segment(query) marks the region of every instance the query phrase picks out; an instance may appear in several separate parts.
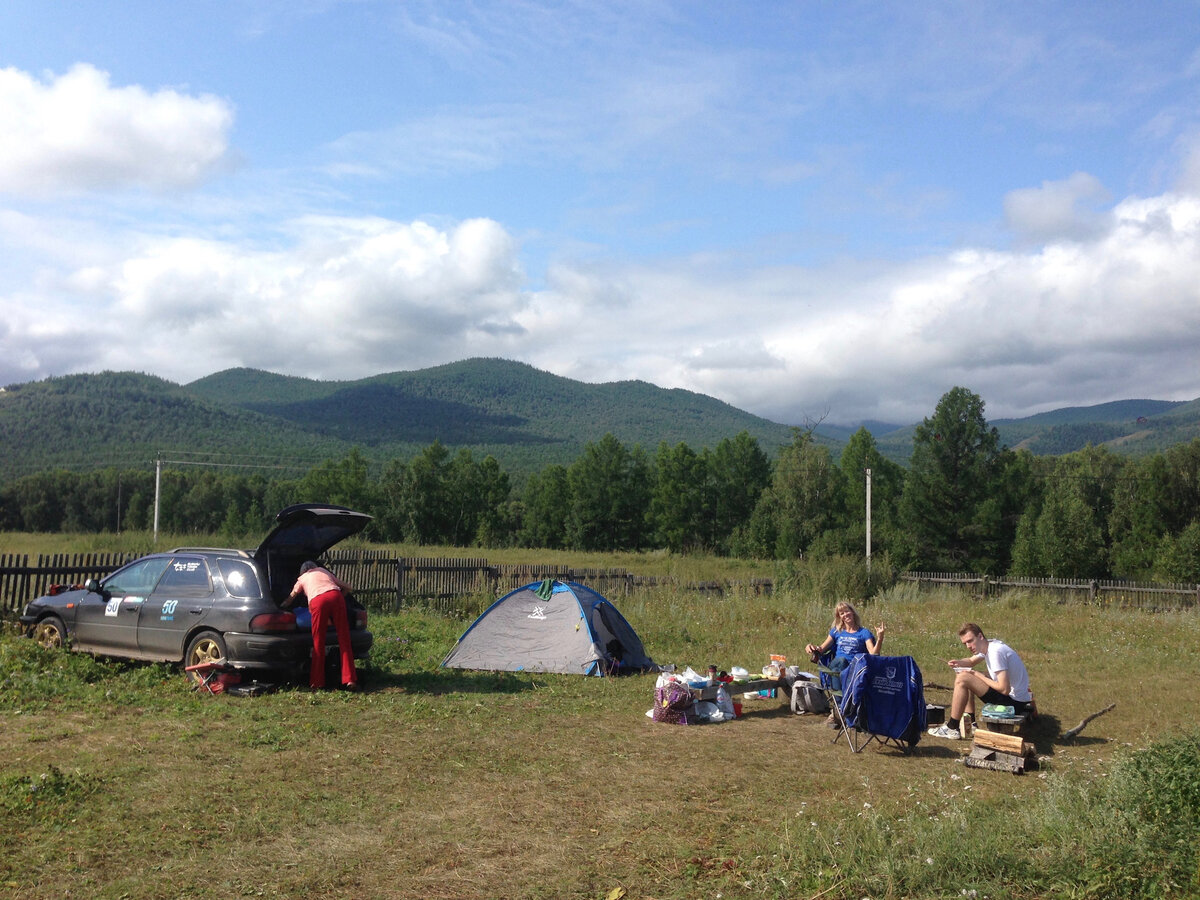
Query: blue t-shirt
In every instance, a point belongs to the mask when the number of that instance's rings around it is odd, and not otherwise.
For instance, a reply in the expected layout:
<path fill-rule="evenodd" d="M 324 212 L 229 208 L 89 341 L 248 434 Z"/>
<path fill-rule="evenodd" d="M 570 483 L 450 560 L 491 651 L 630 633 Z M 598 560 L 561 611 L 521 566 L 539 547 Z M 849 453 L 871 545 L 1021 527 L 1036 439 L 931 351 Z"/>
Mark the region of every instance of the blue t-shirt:
<path fill-rule="evenodd" d="M 835 656 L 849 659 L 855 655 L 867 653 L 868 649 L 866 645 L 867 640 L 874 640 L 874 635 L 868 628 L 862 627 L 858 630 L 853 632 L 831 629 L 828 635 L 834 639 Z"/>

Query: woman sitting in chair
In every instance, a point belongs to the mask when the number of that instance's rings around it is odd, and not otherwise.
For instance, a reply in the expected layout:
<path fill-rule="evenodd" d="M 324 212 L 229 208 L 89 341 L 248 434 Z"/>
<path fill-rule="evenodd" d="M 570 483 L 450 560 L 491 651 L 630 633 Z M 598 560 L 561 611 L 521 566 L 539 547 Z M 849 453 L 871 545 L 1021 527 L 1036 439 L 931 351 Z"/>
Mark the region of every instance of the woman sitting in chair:
<path fill-rule="evenodd" d="M 875 635 L 863 625 L 854 606 L 845 600 L 836 604 L 833 622 L 827 636 L 820 645 L 810 643 L 805 648 L 812 662 L 820 662 L 832 650 L 833 654 L 824 665 L 833 671 L 834 687 L 840 689 L 840 674 L 849 664 L 854 656 L 864 653 L 879 654 L 882 645 L 885 629 L 885 624 L 879 624 Z"/>

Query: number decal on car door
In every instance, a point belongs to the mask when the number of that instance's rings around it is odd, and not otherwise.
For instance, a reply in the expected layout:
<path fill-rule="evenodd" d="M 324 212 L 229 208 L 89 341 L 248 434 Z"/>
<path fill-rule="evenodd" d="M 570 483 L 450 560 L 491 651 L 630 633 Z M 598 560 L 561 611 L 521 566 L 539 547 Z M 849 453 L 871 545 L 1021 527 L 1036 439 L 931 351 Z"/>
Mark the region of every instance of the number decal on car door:
<path fill-rule="evenodd" d="M 160 618 L 161 621 L 173 621 L 174 617 L 174 613 L 179 602 L 177 599 L 168 599 L 163 602 Z"/>

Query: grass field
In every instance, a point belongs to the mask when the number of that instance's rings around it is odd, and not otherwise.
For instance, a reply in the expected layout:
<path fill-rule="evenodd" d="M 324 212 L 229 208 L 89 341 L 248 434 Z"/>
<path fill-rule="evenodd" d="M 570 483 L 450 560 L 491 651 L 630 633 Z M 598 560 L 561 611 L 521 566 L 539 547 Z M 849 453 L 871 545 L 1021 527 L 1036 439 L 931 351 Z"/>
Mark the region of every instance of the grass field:
<path fill-rule="evenodd" d="M 926 738 L 911 757 L 872 746 L 855 756 L 815 717 L 794 717 L 781 700 L 752 701 L 736 723 L 684 728 L 649 721 L 654 676 L 607 679 L 443 671 L 437 665 L 467 621 L 416 610 L 371 619 L 377 643 L 363 693 L 313 693 L 289 688 L 258 698 L 198 696 L 170 667 L 126 664 L 41 650 L 9 631 L 0 640 L 0 896 L 129 898 L 330 897 L 360 898 L 1141 897 L 1200 895 L 1196 834 L 1200 824 L 1200 756 L 1194 715 L 1200 619 L 1195 613 L 1146 613 L 1065 605 L 1027 594 L 983 604 L 961 594 L 895 588 L 862 610 L 868 625 L 887 621 L 887 653 L 914 655 L 924 672 L 929 700 L 945 700 L 949 674 L 939 660 L 958 653 L 956 627 L 972 619 L 1020 651 L 1031 672 L 1042 716 L 1033 734 L 1041 770 L 1020 776 L 963 767 L 964 744 Z M 825 633 L 837 598 L 794 591 L 717 597 L 667 589 L 636 594 L 618 603 L 659 663 L 758 669 L 774 651 L 797 660 L 805 643 Z M 1061 733 L 1111 702 L 1117 706 L 1068 743 Z"/>

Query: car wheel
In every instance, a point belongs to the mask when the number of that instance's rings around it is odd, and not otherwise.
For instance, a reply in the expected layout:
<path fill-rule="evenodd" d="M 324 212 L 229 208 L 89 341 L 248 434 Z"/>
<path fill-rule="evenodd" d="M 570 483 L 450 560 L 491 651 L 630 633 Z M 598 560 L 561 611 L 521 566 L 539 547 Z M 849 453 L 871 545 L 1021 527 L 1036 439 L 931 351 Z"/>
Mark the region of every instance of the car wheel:
<path fill-rule="evenodd" d="M 56 616 L 49 616 L 33 626 L 30 635 L 35 642 L 46 649 L 62 649 L 68 647 L 68 640 L 66 628 L 61 619 Z"/>
<path fill-rule="evenodd" d="M 187 675 L 194 682 L 199 683 L 203 682 L 203 676 L 196 672 L 186 672 L 187 668 L 193 666 L 225 659 L 226 653 L 225 643 L 220 635 L 211 631 L 204 631 L 194 636 L 188 644 L 184 657 L 183 664 Z"/>

